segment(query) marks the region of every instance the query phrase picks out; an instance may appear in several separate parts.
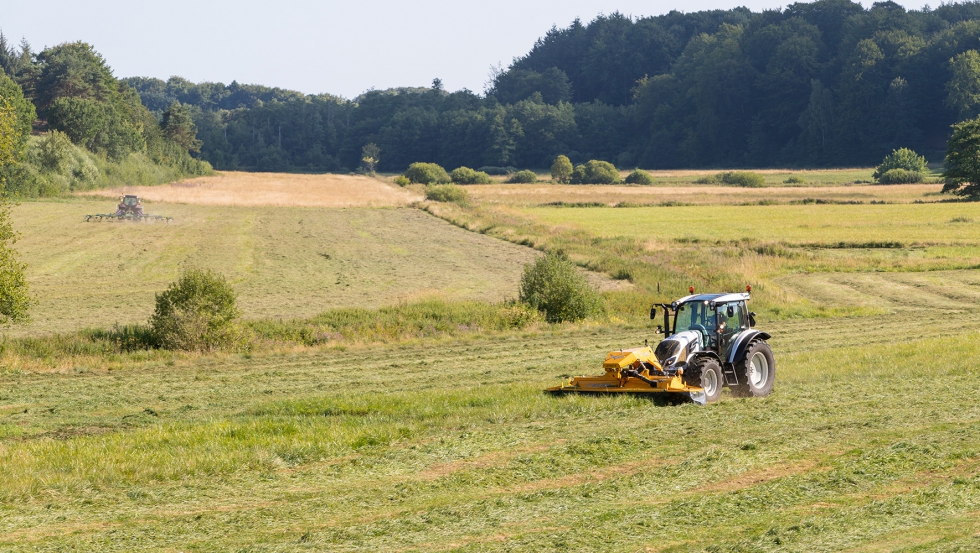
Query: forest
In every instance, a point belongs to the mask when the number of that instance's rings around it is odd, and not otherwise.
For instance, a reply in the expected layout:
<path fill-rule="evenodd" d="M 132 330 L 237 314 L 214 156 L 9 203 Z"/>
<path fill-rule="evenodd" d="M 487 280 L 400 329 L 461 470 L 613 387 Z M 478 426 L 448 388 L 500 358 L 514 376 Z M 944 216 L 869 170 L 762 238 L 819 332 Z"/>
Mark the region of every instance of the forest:
<path fill-rule="evenodd" d="M 578 163 L 591 159 L 610 161 L 622 168 L 813 166 L 873 165 L 894 148 L 908 147 L 940 162 L 952 124 L 980 114 L 980 2 L 946 4 L 934 9 L 908 10 L 893 2 L 878 2 L 868 9 L 850 0 L 821 0 L 758 13 L 739 8 L 634 18 L 616 13 L 550 30 L 508 67 L 492 68 L 485 91 L 446 91 L 438 78 L 430 86 L 368 91 L 353 99 L 260 86 L 139 77 L 120 79 L 113 91 L 113 118 L 141 100 L 145 112 L 129 110 L 129 119 L 154 115 L 158 123 L 175 110 L 192 120 L 197 136 L 183 141 L 183 148 L 217 168 L 268 171 L 346 171 L 360 168 L 362 147 L 372 142 L 380 148 L 379 171 L 402 171 L 413 161 L 435 162 L 448 167 L 479 166 L 547 167 L 561 153 Z M 143 148 L 123 125 L 108 133 L 70 132 L 87 105 L 81 100 L 56 100 L 55 95 L 101 98 L 99 90 L 51 92 L 48 74 L 55 58 L 49 49 L 37 54 L 3 44 L 0 64 L 34 103 L 40 118 L 78 143 L 105 152 Z"/>

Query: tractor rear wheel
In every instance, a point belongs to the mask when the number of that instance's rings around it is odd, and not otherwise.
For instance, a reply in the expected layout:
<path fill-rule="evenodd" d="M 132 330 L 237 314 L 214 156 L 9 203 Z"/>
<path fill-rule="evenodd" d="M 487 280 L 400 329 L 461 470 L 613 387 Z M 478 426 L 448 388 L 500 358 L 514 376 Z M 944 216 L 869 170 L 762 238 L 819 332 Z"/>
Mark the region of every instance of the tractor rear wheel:
<path fill-rule="evenodd" d="M 731 387 L 734 395 L 741 397 L 767 397 L 773 389 L 775 377 L 775 361 L 771 350 L 766 342 L 760 340 L 751 343 L 743 360 L 735 364 L 735 371 L 739 382 L 738 386 Z"/>
<path fill-rule="evenodd" d="M 716 401 L 720 398 L 723 384 L 724 381 L 722 375 L 721 367 L 717 360 L 710 357 L 703 357 L 690 363 L 684 372 L 683 379 L 684 383 L 690 386 L 697 386 L 704 389 L 706 403 L 711 403 Z"/>

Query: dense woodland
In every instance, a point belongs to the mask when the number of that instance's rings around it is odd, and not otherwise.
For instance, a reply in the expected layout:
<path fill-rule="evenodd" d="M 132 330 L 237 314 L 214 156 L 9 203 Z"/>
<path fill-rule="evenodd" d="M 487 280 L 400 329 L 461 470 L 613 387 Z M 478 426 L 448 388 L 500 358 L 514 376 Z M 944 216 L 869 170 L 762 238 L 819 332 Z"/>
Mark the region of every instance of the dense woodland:
<path fill-rule="evenodd" d="M 153 113 L 158 127 L 176 112 L 192 119 L 198 135 L 182 140 L 182 147 L 219 169 L 338 171 L 358 169 L 363 145 L 374 143 L 380 147 L 380 170 L 401 171 L 414 161 L 431 161 L 447 166 L 486 166 L 547 167 L 559 153 L 576 163 L 590 159 L 608 160 L 621 167 L 822 166 L 874 164 L 894 148 L 910 147 L 939 162 L 953 123 L 980 114 L 980 1 L 909 12 L 894 2 L 878 2 L 868 9 L 847 0 L 822 0 L 756 14 L 744 8 L 632 18 L 616 13 L 548 31 L 527 54 L 506 67 L 493 70 L 485 92 L 445 91 L 437 78 L 430 87 L 372 90 L 350 100 L 326 94 L 311 95 L 265 86 L 135 78 L 112 81 L 108 97 L 99 87 L 81 91 L 52 87 L 50 75 L 59 50 L 81 47 L 67 44 L 36 54 L 4 45 L 0 64 L 35 104 L 39 117 L 53 128 L 69 129 L 93 102 L 109 99 L 108 119 L 141 123 L 144 130 L 152 127 L 147 114 Z M 107 133 L 67 132 L 73 141 L 109 155 L 152 147 L 153 136 L 138 137 L 123 123 Z"/>
<path fill-rule="evenodd" d="M 206 162 L 192 156 L 199 148 L 190 107 L 175 103 L 155 114 L 144 106 L 136 90 L 114 77 L 106 61 L 89 45 L 79 42 L 62 44 L 34 54 L 26 40 L 15 48 L 0 33 L 0 110 L 9 108 L 16 118 L 11 163 L 0 164 L 0 178 L 7 192 L 25 196 L 57 195 L 68 191 L 120 184 L 154 184 L 183 176 L 208 173 L 212 169 Z"/>

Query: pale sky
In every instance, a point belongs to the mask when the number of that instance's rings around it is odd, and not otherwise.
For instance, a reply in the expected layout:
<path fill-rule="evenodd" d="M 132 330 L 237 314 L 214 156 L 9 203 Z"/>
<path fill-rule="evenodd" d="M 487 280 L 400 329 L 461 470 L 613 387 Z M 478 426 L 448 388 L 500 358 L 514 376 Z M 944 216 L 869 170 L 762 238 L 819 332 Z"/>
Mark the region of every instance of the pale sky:
<path fill-rule="evenodd" d="M 325 92 L 351 98 L 367 90 L 403 86 L 428 86 L 434 78 L 441 78 L 447 90 L 467 89 L 482 93 L 491 65 L 501 63 L 506 67 L 514 57 L 523 55 L 554 25 L 565 28 L 577 17 L 586 23 L 599 14 L 618 12 L 638 17 L 663 14 L 675 9 L 686 12 L 746 6 L 757 12 L 789 4 L 775 0 L 689 0 L 684 2 L 657 0 L 504 0 L 469 2 L 460 0 L 396 1 L 387 0 L 333 1 L 295 0 L 260 1 L 172 0 L 168 2 L 144 2 L 129 0 L 0 0 L 0 28 L 13 44 L 26 37 L 35 51 L 64 42 L 81 40 L 92 44 L 107 60 L 117 77 L 146 76 L 164 79 L 176 74 L 193 81 L 273 85 L 312 94 Z M 908 9 L 920 9 L 926 2 L 897 0 Z"/>

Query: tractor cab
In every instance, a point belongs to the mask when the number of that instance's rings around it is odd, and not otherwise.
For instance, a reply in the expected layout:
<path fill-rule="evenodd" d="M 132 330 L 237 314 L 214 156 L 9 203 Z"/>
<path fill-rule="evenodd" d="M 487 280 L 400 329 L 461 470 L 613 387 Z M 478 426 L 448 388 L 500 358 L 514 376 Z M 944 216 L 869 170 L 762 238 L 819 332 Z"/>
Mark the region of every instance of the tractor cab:
<path fill-rule="evenodd" d="M 697 333 L 701 351 L 713 351 L 723 358 L 728 354 L 738 335 L 753 326 L 753 314 L 747 311 L 746 302 L 749 298 L 748 292 L 735 294 L 704 294 L 687 296 L 674 302 L 669 306 L 664 306 L 665 324 L 664 328 L 665 338 L 684 332 L 693 331 Z M 670 310 L 674 312 L 674 319 L 672 328 L 669 319 Z"/>

